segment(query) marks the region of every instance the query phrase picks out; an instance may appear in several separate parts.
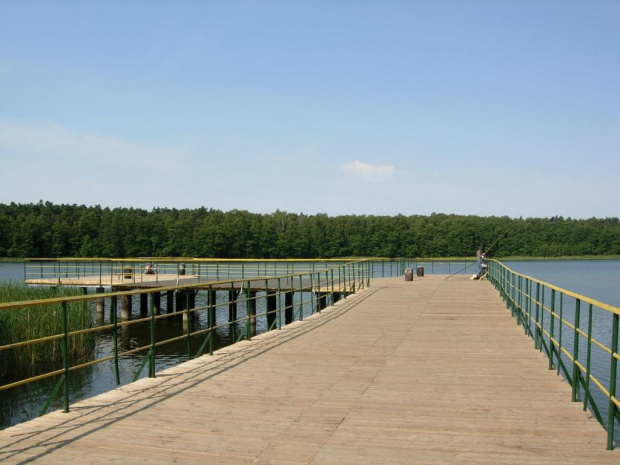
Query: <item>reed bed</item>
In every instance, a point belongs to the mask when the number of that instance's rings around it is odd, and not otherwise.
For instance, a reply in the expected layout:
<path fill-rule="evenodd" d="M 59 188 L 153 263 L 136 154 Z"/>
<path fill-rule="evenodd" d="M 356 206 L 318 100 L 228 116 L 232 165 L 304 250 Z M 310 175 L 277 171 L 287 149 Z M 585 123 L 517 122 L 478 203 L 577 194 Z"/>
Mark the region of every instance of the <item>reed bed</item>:
<path fill-rule="evenodd" d="M 0 346 L 54 335 L 62 333 L 62 304 L 53 304 L 0 311 Z M 62 367 L 62 339 L 58 339 L 6 350 L 0 351 L 0 377 L 11 379 L 35 375 L 42 372 Z M 78 289 L 54 287 L 36 288 L 12 282 L 0 282 L 0 302 L 28 301 L 48 298 L 81 295 Z M 73 362 L 92 357 L 95 342 L 93 333 L 70 336 L 68 343 L 68 359 Z M 89 302 L 77 302 L 68 304 L 68 330 L 73 331 L 89 328 L 93 326 Z"/>

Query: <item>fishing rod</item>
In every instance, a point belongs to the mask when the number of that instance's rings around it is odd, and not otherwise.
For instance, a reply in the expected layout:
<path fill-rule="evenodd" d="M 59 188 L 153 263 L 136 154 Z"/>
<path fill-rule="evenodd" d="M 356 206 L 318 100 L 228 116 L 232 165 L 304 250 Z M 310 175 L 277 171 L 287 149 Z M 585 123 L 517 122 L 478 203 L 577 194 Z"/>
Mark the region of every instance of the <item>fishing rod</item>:
<path fill-rule="evenodd" d="M 503 233 L 492 243 L 492 245 L 484 252 L 485 256 L 496 244 L 502 237 L 507 236 L 507 231 Z M 446 280 L 454 276 L 463 272 L 468 268 L 476 263 L 477 263 L 477 261 L 471 263 L 464 268 L 446 277 L 445 280 Z"/>
<path fill-rule="evenodd" d="M 484 254 L 488 254 L 489 252 L 496 244 L 501 238 L 505 236 L 507 237 L 508 233 L 507 231 L 503 233 L 495 240 L 495 241 L 484 253 Z"/>
<path fill-rule="evenodd" d="M 457 274 L 464 272 L 465 270 L 477 262 L 472 262 L 464 268 L 446 277 L 445 280 L 446 280 L 456 275 Z"/>

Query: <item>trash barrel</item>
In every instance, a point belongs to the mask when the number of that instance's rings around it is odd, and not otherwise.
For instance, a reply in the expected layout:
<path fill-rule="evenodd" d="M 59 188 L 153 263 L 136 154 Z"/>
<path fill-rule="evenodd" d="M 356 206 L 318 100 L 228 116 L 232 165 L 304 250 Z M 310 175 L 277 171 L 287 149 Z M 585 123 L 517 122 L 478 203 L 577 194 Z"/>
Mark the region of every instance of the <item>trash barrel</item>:
<path fill-rule="evenodd" d="M 407 268 L 405 271 L 405 281 L 413 281 L 413 271 L 411 268 Z"/>
<path fill-rule="evenodd" d="M 132 279 L 133 275 L 133 271 L 131 266 L 125 266 L 123 269 L 124 280 L 125 279 Z"/>
<path fill-rule="evenodd" d="M 417 276 L 419 277 L 423 277 L 424 275 L 424 267 L 422 266 L 418 266 L 416 272 L 417 270 Z"/>
<path fill-rule="evenodd" d="M 179 275 L 185 275 L 185 264 L 183 263 L 182 262 L 179 266 Z"/>

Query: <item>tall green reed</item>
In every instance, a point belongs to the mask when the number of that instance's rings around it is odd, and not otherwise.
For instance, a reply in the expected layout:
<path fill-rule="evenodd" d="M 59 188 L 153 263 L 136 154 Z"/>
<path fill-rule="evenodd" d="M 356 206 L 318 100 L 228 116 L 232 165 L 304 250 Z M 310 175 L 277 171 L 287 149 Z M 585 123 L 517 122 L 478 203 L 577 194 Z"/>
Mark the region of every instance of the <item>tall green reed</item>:
<path fill-rule="evenodd" d="M 35 306 L 0 311 L 0 346 L 56 335 L 62 333 L 62 304 Z M 11 379 L 36 375 L 62 366 L 62 353 L 61 338 L 11 349 L 0 351 L 0 377 Z M 12 282 L 0 282 L 0 302 L 28 301 L 49 298 L 81 295 L 79 289 L 58 287 L 30 287 Z M 68 331 L 74 331 L 89 328 L 93 325 L 89 302 L 68 303 L 67 312 Z M 68 356 L 70 361 L 86 360 L 92 357 L 95 339 L 92 333 L 69 336 L 68 345 Z"/>

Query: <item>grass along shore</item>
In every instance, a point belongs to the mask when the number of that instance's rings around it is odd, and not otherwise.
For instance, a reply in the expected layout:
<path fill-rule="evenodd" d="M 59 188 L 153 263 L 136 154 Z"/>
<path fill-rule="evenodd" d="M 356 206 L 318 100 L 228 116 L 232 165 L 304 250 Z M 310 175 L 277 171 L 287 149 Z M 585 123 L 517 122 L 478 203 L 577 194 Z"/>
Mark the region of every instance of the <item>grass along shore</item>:
<path fill-rule="evenodd" d="M 62 304 L 43 305 L 16 309 L 0 310 L 0 346 L 56 335 L 62 333 Z M 62 368 L 62 339 L 58 339 L 0 351 L 0 376 L 10 378 L 32 376 L 49 369 Z M 31 287 L 11 282 L 0 282 L 0 303 L 45 299 L 48 298 L 81 295 L 79 289 L 64 287 Z M 76 302 L 68 304 L 68 330 L 73 331 L 92 327 L 92 317 L 88 302 Z M 89 333 L 69 337 L 68 354 L 70 360 L 86 359 L 92 356 L 94 345 L 94 335 Z"/>

